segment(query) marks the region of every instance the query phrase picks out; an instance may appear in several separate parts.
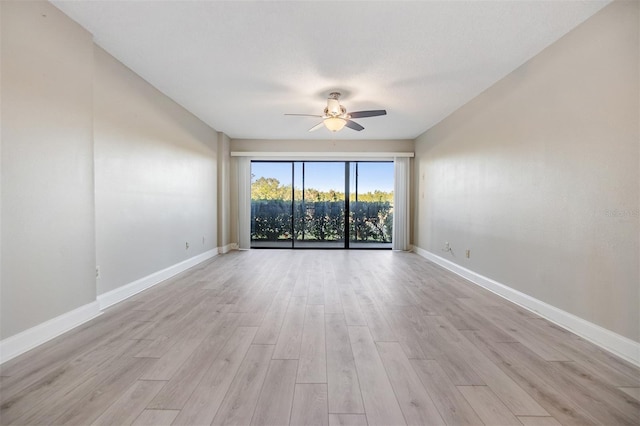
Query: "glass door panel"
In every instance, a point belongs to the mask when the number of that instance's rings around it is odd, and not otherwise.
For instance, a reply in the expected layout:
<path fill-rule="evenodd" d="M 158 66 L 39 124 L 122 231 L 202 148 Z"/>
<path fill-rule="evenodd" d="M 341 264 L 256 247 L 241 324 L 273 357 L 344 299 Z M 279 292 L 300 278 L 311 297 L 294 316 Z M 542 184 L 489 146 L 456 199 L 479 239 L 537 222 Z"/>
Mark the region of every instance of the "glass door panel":
<path fill-rule="evenodd" d="M 294 172 L 294 203 L 293 226 L 293 242 L 294 246 L 298 246 L 298 241 L 304 241 L 306 237 L 305 233 L 307 220 L 305 212 L 306 210 L 305 206 L 304 185 L 304 163 L 300 162 L 293 162 Z"/>
<path fill-rule="evenodd" d="M 293 236 L 291 232 L 292 227 L 293 171 L 293 162 L 251 162 L 251 247 L 292 248 Z"/>
<path fill-rule="evenodd" d="M 350 201 L 349 248 L 391 248 L 392 238 L 393 209 L 394 167 L 393 162 L 351 162 L 349 171 Z"/>
<path fill-rule="evenodd" d="M 301 190 L 296 198 L 296 206 L 294 220 L 296 240 L 293 247 L 304 248 L 345 248 L 345 162 L 297 162 L 295 166 L 296 171 L 301 177 L 296 180 L 296 189 Z"/>

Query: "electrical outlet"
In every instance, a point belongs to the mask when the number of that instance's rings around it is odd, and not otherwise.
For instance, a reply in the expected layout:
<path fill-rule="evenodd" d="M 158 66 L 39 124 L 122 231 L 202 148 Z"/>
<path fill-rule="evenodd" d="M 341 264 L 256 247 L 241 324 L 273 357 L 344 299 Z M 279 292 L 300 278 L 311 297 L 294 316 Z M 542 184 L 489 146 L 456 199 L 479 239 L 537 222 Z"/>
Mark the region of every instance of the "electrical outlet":
<path fill-rule="evenodd" d="M 205 238 L 203 235 L 202 239 L 202 243 L 204 246 L 205 242 Z"/>
<path fill-rule="evenodd" d="M 98 265 L 96 268 L 96 278 L 100 278 L 100 268 Z"/>
<path fill-rule="evenodd" d="M 189 244 L 187 241 L 185 244 L 185 249 L 188 250 L 189 248 Z"/>
<path fill-rule="evenodd" d="M 467 249 L 466 252 L 466 258 L 470 258 L 470 249 Z"/>

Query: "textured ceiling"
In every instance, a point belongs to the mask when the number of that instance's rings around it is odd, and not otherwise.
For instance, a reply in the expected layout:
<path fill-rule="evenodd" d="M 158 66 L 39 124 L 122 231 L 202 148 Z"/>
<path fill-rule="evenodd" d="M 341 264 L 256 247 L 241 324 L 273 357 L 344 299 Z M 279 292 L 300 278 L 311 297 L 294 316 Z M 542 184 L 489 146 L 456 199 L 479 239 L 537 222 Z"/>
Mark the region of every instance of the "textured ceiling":
<path fill-rule="evenodd" d="M 258 2 L 236 1 L 67 1 L 54 0 L 53 4 L 92 33 L 98 44 L 157 88 L 217 130 L 236 138 L 289 139 L 412 139 L 431 127 L 605 6 L 609 1 L 554 0 L 550 1 L 342 1 Z M 366 128 L 360 132 L 347 129 L 333 135 L 324 128 L 312 133 L 306 131 L 319 121 L 313 118 L 283 116 L 287 113 L 321 114 L 329 91 L 342 91 L 342 104 L 350 111 L 386 108 L 388 116 L 355 120 Z"/>

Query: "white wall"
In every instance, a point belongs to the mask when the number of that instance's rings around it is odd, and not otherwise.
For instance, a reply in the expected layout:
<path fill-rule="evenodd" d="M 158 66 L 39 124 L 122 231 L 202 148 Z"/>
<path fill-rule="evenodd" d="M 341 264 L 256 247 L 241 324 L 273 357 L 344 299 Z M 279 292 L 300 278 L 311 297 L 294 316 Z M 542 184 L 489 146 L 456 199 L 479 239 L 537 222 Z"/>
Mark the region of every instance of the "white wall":
<path fill-rule="evenodd" d="M 46 2 L 23 2 L 1 1 L 0 5 L 2 18 L 1 73 L 2 98 L 1 107 L 2 128 L 1 179 L 2 201 L 0 338 L 5 338 L 89 303 L 96 299 L 95 276 L 92 117 L 92 99 L 93 45 L 91 35 Z"/>
<path fill-rule="evenodd" d="M 95 93 L 94 112 L 96 223 L 96 253 L 100 274 L 98 282 L 98 295 L 110 291 L 192 257 L 217 248 L 217 150 L 218 133 L 151 86 L 103 50 L 95 47 Z"/>
<path fill-rule="evenodd" d="M 416 197 L 414 242 L 417 246 L 540 300 L 635 341 L 640 341 L 639 213 L 639 2 L 627 1 L 613 3 L 417 139 L 415 166 Z M 440 250 L 449 241 L 454 251 L 453 256 Z M 471 258 L 465 259 L 465 249 L 471 249 Z"/>

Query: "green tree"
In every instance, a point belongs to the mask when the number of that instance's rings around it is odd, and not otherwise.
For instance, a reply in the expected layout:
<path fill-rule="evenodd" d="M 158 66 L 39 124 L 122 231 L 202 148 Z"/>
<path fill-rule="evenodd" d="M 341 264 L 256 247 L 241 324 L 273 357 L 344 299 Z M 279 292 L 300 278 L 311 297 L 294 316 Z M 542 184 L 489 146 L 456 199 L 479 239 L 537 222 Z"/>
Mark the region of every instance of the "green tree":
<path fill-rule="evenodd" d="M 271 178 L 259 177 L 256 181 L 252 182 L 251 189 L 251 195 L 252 199 L 259 200 L 271 200 L 278 199 L 278 190 L 280 186 L 279 180 L 275 178 Z"/>

